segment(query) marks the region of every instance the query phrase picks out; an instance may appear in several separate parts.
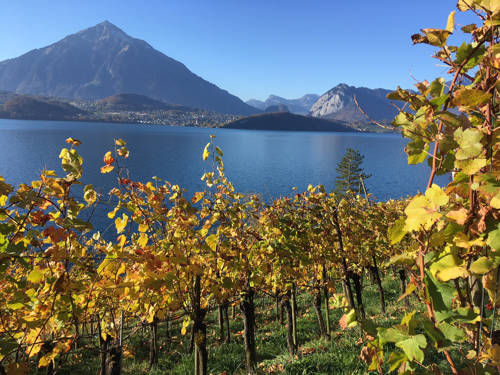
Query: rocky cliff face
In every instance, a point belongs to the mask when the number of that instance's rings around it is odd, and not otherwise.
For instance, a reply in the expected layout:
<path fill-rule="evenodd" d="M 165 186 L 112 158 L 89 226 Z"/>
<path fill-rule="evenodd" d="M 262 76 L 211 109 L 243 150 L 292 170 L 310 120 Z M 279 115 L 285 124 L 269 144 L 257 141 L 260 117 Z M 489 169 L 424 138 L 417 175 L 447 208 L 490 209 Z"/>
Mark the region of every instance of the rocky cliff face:
<path fill-rule="evenodd" d="M 139 94 L 170 103 L 211 110 L 219 112 L 245 115 L 257 113 L 256 109 L 246 104 L 235 96 L 194 74 L 181 63 L 156 50 L 144 41 L 131 37 L 114 25 L 106 21 L 93 27 L 68 36 L 60 41 L 44 48 L 33 50 L 19 57 L 0 62 L 0 89 L 21 93 L 68 98 L 99 99 L 123 92 Z"/>
<path fill-rule="evenodd" d="M 392 90 L 360 88 L 343 84 L 339 84 L 318 98 L 318 100 L 311 106 L 310 115 L 314 117 L 333 119 L 351 122 L 366 121 L 368 120 L 360 111 L 354 101 L 355 96 L 360 106 L 373 120 L 380 121 L 390 121 L 397 113 L 396 109 L 385 96 Z"/>

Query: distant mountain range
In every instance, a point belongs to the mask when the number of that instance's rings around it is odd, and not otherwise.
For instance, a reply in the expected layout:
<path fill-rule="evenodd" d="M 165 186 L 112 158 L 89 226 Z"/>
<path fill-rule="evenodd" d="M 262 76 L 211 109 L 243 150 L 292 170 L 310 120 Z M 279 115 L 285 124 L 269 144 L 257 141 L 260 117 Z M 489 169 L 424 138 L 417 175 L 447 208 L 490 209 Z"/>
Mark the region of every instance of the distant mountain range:
<path fill-rule="evenodd" d="M 33 50 L 19 57 L 0 62 L 0 89 L 21 93 L 54 97 L 77 99 L 91 99 L 96 100 L 121 93 L 135 93 L 174 104 L 232 114 L 247 115 L 258 113 L 257 109 L 245 103 L 235 96 L 196 75 L 181 63 L 156 50 L 144 41 L 133 38 L 106 20 L 105 22 L 66 37 L 58 42 L 43 48 Z"/>
<path fill-rule="evenodd" d="M 359 109 L 354 100 L 355 97 L 361 109 L 372 119 L 381 122 L 389 122 L 397 115 L 398 111 L 385 96 L 393 90 L 379 89 L 372 89 L 361 87 L 356 87 L 345 84 L 339 84 L 319 97 L 315 103 L 311 107 L 309 114 L 314 117 L 339 120 L 350 122 L 365 122 L 369 121 L 365 115 Z"/>
<path fill-rule="evenodd" d="M 344 132 L 351 132 L 355 130 L 349 127 L 343 122 L 316 118 L 294 114 L 287 112 L 275 112 L 249 116 L 230 122 L 224 126 L 224 128 L 258 130 L 273 130 L 296 131 L 321 131 Z"/>
<path fill-rule="evenodd" d="M 253 99 L 248 100 L 246 104 L 250 105 L 258 109 L 263 110 L 270 106 L 283 105 L 287 107 L 290 112 L 297 114 L 307 115 L 313 105 L 320 96 L 316 94 L 307 94 L 302 97 L 295 99 L 286 99 L 275 95 L 271 95 L 264 101 Z"/>
<path fill-rule="evenodd" d="M 275 108 L 278 106 L 286 106 L 290 112 L 325 119 L 340 120 L 348 123 L 352 125 L 356 124 L 353 128 L 366 130 L 370 129 L 370 125 L 366 125 L 371 121 L 360 111 L 360 107 L 367 114 L 370 119 L 380 122 L 390 122 L 397 114 L 397 110 L 385 96 L 393 90 L 381 89 L 372 89 L 361 87 L 355 87 L 342 83 L 334 87 L 322 95 L 309 94 L 297 99 L 286 99 L 278 96 L 272 95 L 265 101 L 261 101 L 254 99 L 249 100 L 246 103 L 264 111 L 268 112 L 267 107 Z M 359 106 L 354 101 L 355 96 Z"/>
<path fill-rule="evenodd" d="M 109 22 L 105 22 L 66 37 L 58 42 L 43 48 L 33 50 L 19 57 L 0 62 L 0 116 L 8 118 L 50 119 L 74 119 L 89 118 L 96 121 L 103 118 L 110 121 L 162 123 L 202 126 L 212 126 L 224 124 L 240 116 L 248 116 L 260 113 L 292 112 L 288 115 L 258 118 L 258 122 L 270 125 L 268 119 L 293 121 L 292 128 L 297 127 L 297 120 L 307 122 L 306 128 L 311 126 L 310 118 L 341 121 L 356 130 L 378 131 L 361 112 L 359 106 L 372 120 L 388 123 L 397 114 L 397 110 L 386 97 L 391 90 L 349 86 L 343 83 L 334 87 L 322 95 L 308 94 L 296 99 L 288 99 L 271 94 L 264 102 L 253 99 L 245 103 L 235 96 L 194 74 L 181 63 L 156 50 L 144 41 L 133 38 Z M 291 114 L 307 116 L 295 117 Z"/>
<path fill-rule="evenodd" d="M 287 106 L 283 104 L 279 104 L 275 105 L 272 105 L 266 108 L 265 108 L 264 112 L 266 113 L 281 112 L 290 112 Z"/>

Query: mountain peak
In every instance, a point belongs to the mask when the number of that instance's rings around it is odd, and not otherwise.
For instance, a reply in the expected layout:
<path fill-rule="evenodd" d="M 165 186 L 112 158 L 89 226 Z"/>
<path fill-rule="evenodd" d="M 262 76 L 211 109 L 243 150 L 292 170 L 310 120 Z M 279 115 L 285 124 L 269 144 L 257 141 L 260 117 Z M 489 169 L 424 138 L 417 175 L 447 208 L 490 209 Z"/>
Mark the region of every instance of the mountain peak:
<path fill-rule="evenodd" d="M 339 84 L 332 89 L 332 90 L 339 89 L 345 89 L 343 90 L 353 88 L 355 87 L 349 86 L 349 85 L 345 83 L 341 83 Z"/>
<path fill-rule="evenodd" d="M 109 21 L 106 20 L 94 26 L 80 31 L 75 34 L 83 38 L 88 40 L 109 39 L 117 39 L 122 40 L 128 42 L 130 42 L 135 39 L 131 37 L 118 27 Z"/>
<path fill-rule="evenodd" d="M 61 40 L 43 48 L 30 51 L 20 57 L 0 62 L 0 89 L 21 93 L 66 98 L 76 98 L 96 100 L 124 92 L 142 95 L 155 99 L 188 107 L 205 109 L 225 113 L 248 115 L 259 111 L 241 102 L 243 101 L 198 76 L 181 63 L 156 50 L 145 41 L 131 37 L 108 20 L 68 36 Z"/>

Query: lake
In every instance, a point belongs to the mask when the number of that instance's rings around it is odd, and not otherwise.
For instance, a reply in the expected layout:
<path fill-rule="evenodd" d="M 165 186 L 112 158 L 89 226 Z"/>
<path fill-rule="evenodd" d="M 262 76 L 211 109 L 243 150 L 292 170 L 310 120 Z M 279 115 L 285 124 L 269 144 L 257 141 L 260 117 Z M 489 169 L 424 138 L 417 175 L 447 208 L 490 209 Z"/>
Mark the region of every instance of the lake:
<path fill-rule="evenodd" d="M 42 168 L 53 169 L 62 173 L 58 157 L 60 149 L 67 146 L 65 139 L 71 136 L 82 141 L 79 151 L 84 159 L 84 174 L 82 181 L 86 184 L 92 183 L 99 192 L 107 192 L 114 182 L 114 174 L 101 175 L 99 169 L 103 164 L 103 154 L 113 148 L 113 138 L 124 138 L 132 155 L 123 164 L 129 169 L 131 178 L 139 181 L 150 180 L 152 176 L 157 176 L 187 189 L 189 193 L 202 189 L 204 185 L 200 178 L 209 165 L 203 162 L 201 156 L 210 134 L 216 135 L 216 143 L 223 150 L 226 172 L 238 191 L 259 193 L 267 200 L 281 196 L 294 194 L 292 187 L 297 187 L 299 191 L 304 191 L 308 184 L 323 184 L 328 190 L 333 188 L 336 174 L 336 165 L 348 147 L 358 149 L 365 157 L 363 165 L 366 172 L 372 175 L 366 182 L 369 191 L 378 199 L 396 198 L 412 194 L 425 188 L 430 169 L 425 165 L 409 166 L 403 149 L 406 142 L 399 134 L 339 133 L 261 131 L 220 129 L 190 128 L 157 125 L 9 120 L 0 120 L 0 174 L 11 184 L 27 183 L 38 178 Z"/>

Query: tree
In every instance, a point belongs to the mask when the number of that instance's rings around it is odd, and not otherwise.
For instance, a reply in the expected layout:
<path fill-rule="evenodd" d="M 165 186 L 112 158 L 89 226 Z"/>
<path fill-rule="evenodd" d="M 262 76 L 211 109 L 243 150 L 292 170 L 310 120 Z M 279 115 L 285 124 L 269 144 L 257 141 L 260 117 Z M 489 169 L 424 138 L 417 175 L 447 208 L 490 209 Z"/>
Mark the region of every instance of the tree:
<path fill-rule="evenodd" d="M 335 184 L 335 189 L 337 193 L 342 195 L 348 191 L 352 191 L 361 193 L 365 190 L 364 181 L 372 175 L 365 174 L 362 165 L 364 157 L 358 150 L 347 148 L 343 157 L 337 165 L 337 169 L 336 170 L 338 174 Z"/>

